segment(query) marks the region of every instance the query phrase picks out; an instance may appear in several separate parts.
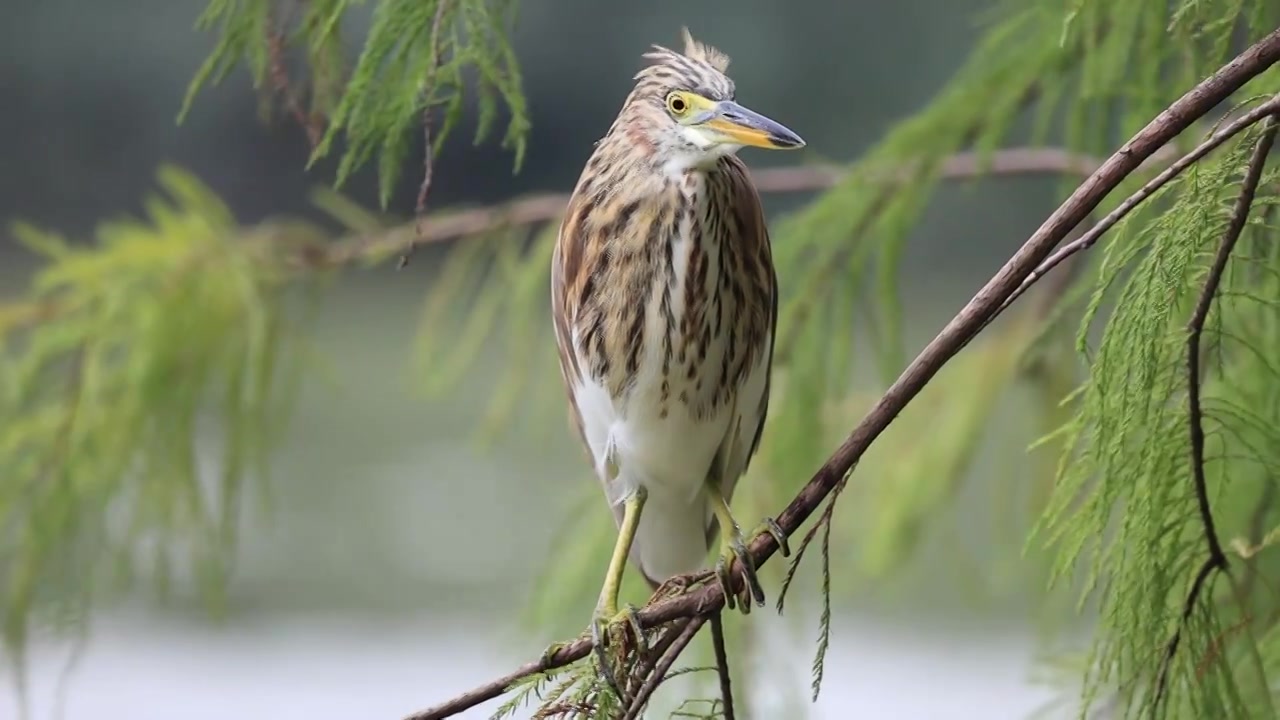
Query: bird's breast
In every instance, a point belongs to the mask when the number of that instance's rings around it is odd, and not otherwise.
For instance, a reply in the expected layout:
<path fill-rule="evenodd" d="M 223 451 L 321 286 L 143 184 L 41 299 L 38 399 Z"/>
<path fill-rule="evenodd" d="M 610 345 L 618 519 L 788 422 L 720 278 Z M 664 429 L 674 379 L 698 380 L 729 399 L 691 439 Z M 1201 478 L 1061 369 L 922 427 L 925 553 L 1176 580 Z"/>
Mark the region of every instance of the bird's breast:
<path fill-rule="evenodd" d="M 608 368 L 606 385 L 628 412 L 664 419 L 678 412 L 696 421 L 716 422 L 733 397 L 748 360 L 756 354 L 746 341 L 750 319 L 766 317 L 762 311 L 751 312 L 751 302 L 763 308 L 769 299 L 752 295 L 730 232 L 730 223 L 721 215 L 700 174 L 692 172 L 668 201 L 670 211 L 648 213 L 655 224 L 646 235 L 651 239 L 639 253 L 622 250 L 613 256 L 618 278 L 613 286 L 624 290 L 606 296 L 615 304 L 604 312 L 615 339 L 615 358 L 596 365 Z"/>
<path fill-rule="evenodd" d="M 571 227 L 584 244 L 581 280 L 574 285 L 572 342 L 576 375 L 569 382 L 581 428 L 602 479 L 622 492 L 637 482 L 696 494 L 713 459 L 730 436 L 737 398 L 767 354 L 771 325 L 772 284 L 758 277 L 772 278 L 766 256 L 743 238 L 743 223 L 721 187 L 718 191 L 702 172 L 653 190 L 594 197 L 578 206 Z M 760 402 L 758 393 L 748 402 L 753 408 Z"/>

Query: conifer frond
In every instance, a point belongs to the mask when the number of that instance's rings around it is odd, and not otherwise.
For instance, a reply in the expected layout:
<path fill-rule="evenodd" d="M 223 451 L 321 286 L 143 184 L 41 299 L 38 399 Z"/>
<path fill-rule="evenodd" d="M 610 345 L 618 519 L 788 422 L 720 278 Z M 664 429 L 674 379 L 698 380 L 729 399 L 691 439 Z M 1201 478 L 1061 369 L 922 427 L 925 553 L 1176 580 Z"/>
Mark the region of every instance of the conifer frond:
<path fill-rule="evenodd" d="M 345 142 L 334 183 L 339 187 L 356 170 L 376 158 L 382 206 L 386 207 L 413 144 L 414 129 L 424 129 L 430 154 L 437 153 L 459 122 L 469 96 L 478 111 L 474 143 L 488 138 L 504 109 L 508 117 L 501 145 L 512 150 L 517 171 L 522 163 L 529 123 L 518 64 L 508 39 L 518 0 L 309 0 L 211 0 L 196 26 L 200 29 L 219 28 L 219 41 L 192 81 L 178 119 L 184 118 L 202 86 L 222 81 L 239 62 L 246 62 L 255 85 L 261 87 L 270 75 L 275 92 L 297 106 L 300 88 L 286 77 L 284 51 L 301 47 L 310 76 L 305 88 L 310 98 L 310 110 L 295 109 L 303 123 L 319 122 L 324 131 L 314 130 L 311 164 L 329 154 L 340 135 Z M 372 5 L 372 23 L 353 67 L 348 68 L 340 32 L 343 19 L 364 5 Z"/>
<path fill-rule="evenodd" d="M 853 480 L 875 522 L 835 526 L 830 511 L 811 530 L 822 535 L 822 610 L 813 689 L 818 690 L 830 633 L 832 573 L 887 574 L 902 567 L 952 504 L 1004 396 L 1024 374 L 1028 351 L 1055 373 L 1035 387 L 1045 417 L 1060 425 L 1040 445 L 1063 450 L 1054 474 L 1002 479 L 1038 488 L 1033 511 L 1049 506 L 1039 537 L 1053 542 L 1058 579 L 1076 578 L 1101 607 L 1097 642 L 1086 662 L 1086 706 L 1106 693 L 1124 715 L 1152 709 L 1162 652 L 1176 627 L 1182 648 L 1171 657 L 1162 715 L 1182 717 L 1255 717 L 1272 711 L 1280 654 L 1271 584 L 1280 573 L 1280 555 L 1270 547 L 1280 516 L 1273 489 L 1280 462 L 1280 366 L 1270 349 L 1280 343 L 1280 245 L 1277 240 L 1280 170 L 1269 169 L 1205 330 L 1203 410 L 1207 483 L 1223 538 L 1240 539 L 1230 573 L 1209 572 L 1207 589 L 1180 618 L 1205 550 L 1188 463 L 1184 322 L 1228 216 L 1253 134 L 1243 136 L 1157 193 L 1117 227 L 1047 311 L 1029 312 L 1001 334 L 987 333 L 921 402 L 932 442 L 921 450 L 914 434 L 886 433 Z M 20 652 L 35 609 L 75 627 L 90 598 L 135 578 L 144 559 L 161 585 L 176 558 L 211 595 L 220 587 L 246 482 L 255 481 L 287 397 L 282 366 L 296 355 L 286 347 L 284 284 L 297 268 L 275 256 L 282 244 L 246 242 L 270 230 L 239 228 L 226 208 L 190 178 L 169 170 L 162 178 L 171 198 L 150 203 L 150 221 L 105 224 L 99 245 L 85 250 L 28 227 L 20 237 L 49 260 L 27 297 L 0 305 L 0 507 L 7 533 L 0 544 L 5 639 Z M 1242 38 L 1254 38 L 1280 24 L 1280 4 L 1264 0 L 1178 0 L 1174 3 L 1034 0 L 1006 6 L 945 90 L 850 167 L 844 179 L 797 212 L 772 222 L 782 293 L 773 400 L 761 455 L 734 501 L 750 514 L 776 510 L 865 403 L 852 375 L 868 365 L 883 382 L 897 376 L 905 356 L 899 278 L 904 249 L 952 154 L 970 147 L 987 156 L 1028 130 L 1037 143 L 1058 137 L 1071 152 L 1103 153 L 1220 65 Z M 419 127 L 434 151 L 454 130 L 469 97 L 478 105 L 477 143 L 507 114 L 504 142 L 520 165 L 528 123 L 517 64 L 507 39 L 516 0 L 210 0 L 198 27 L 219 30 L 219 42 L 192 82 L 183 114 L 200 88 L 245 63 L 256 86 L 270 83 L 305 123 L 321 117 L 312 162 L 344 143 L 336 184 L 367 162 L 376 162 L 384 206 Z M 423 309 L 417 352 L 428 391 L 447 391 L 479 363 L 516 355 L 492 396 L 484 429 L 495 433 L 536 403 L 516 400 L 557 385 L 550 334 L 540 331 L 548 261 L 558 221 L 490 228 L 457 241 Z M 614 526 L 592 482 L 579 484 L 593 510 L 571 514 L 574 542 L 561 544 L 529 610 L 575 631 L 600 574 Z M 517 686 L 503 713 L 539 700 L 541 718 L 624 711 L 590 659 Z M 352 67 L 343 53 L 341 22 L 360 7 L 373 12 L 371 29 Z M 1082 368 L 1064 367 L 1062 325 L 1076 318 Z M 293 48 L 306 60 L 305 92 L 286 77 L 281 53 Z M 377 226 L 372 214 L 330 203 L 361 234 Z M 829 555 L 832 532 L 856 538 L 864 552 Z M 1250 93 L 1274 94 L 1280 85 L 1275 69 L 1247 86 Z M 217 425 L 216 447 L 195 446 L 195 428 L 206 421 Z M 207 479 L 200 459 L 214 452 L 224 472 Z M 855 327 L 875 336 L 870 348 L 847 342 Z M 637 577 L 624 584 L 633 602 L 644 602 Z M 362 250 L 333 262 L 386 259 Z"/>
<path fill-rule="evenodd" d="M 1071 419 L 1058 487 L 1043 526 L 1059 549 L 1058 574 L 1086 567 L 1084 594 L 1100 598 L 1101 625 L 1086 683 L 1085 705 L 1096 699 L 1099 686 L 1121 687 L 1125 713 L 1192 709 L 1197 717 L 1245 717 L 1237 675 L 1228 664 L 1197 668 L 1196 657 L 1212 644 L 1221 612 L 1212 592 L 1203 593 L 1189 620 L 1177 631 L 1190 580 L 1203 561 L 1203 529 L 1196 518 L 1187 430 L 1184 326 L 1215 245 L 1231 218 L 1240 173 L 1257 132 L 1246 135 L 1216 159 L 1202 162 L 1165 190 L 1154 208 L 1117 229 L 1105 249 L 1096 291 L 1082 322 L 1078 343 L 1090 366 L 1075 418 Z M 1206 431 L 1217 456 L 1230 450 L 1241 433 L 1271 433 L 1264 418 L 1251 419 L 1258 412 L 1274 413 L 1236 395 L 1236 383 L 1255 384 L 1262 377 L 1274 393 L 1275 371 L 1253 351 L 1240 352 L 1226 336 L 1251 337 L 1252 330 L 1234 323 L 1238 312 L 1266 306 L 1238 298 L 1259 292 L 1257 276 L 1237 269 L 1230 272 L 1226 296 L 1219 296 L 1214 323 L 1223 339 L 1216 352 L 1220 370 L 1203 378 Z M 1241 482 L 1260 482 L 1248 463 L 1211 461 L 1204 467 L 1211 498 L 1241 491 Z M 1182 651 L 1173 659 L 1165 704 L 1156 709 L 1154 687 L 1167 637 L 1176 630 Z M 1112 304 L 1096 348 L 1090 342 L 1089 327 L 1104 302 Z M 1218 411 L 1233 396 L 1254 409 L 1230 413 Z M 1204 581 L 1219 589 L 1231 581 L 1211 576 Z M 1274 443 L 1260 455 L 1275 454 Z"/>
<path fill-rule="evenodd" d="M 144 578 L 164 592 L 176 580 L 186 592 L 200 592 L 216 609 L 248 490 L 266 481 L 266 458 L 287 410 L 298 349 L 284 319 L 288 302 L 281 273 L 263 259 L 262 244 L 248 241 L 223 204 L 189 174 L 167 167 L 159 176 L 165 195 L 148 200 L 146 220 L 122 220 L 101 224 L 96 245 L 74 246 L 55 235 L 20 224 L 15 236 L 47 260 L 24 300 L 4 304 L 6 321 L 0 327 L 0 527 L 0 565 L 5 643 L 19 658 L 33 621 L 81 615 L 90 600 L 127 590 Z"/>

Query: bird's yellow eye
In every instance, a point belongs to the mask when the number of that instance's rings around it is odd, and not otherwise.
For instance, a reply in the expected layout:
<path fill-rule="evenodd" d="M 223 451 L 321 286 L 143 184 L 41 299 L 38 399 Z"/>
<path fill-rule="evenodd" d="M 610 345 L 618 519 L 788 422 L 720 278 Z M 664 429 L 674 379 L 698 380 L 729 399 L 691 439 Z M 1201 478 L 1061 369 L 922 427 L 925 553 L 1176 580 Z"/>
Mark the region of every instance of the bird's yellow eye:
<path fill-rule="evenodd" d="M 667 96 L 667 107 L 672 114 L 678 116 L 685 114 L 689 109 L 689 104 L 685 98 L 679 93 L 673 92 Z"/>

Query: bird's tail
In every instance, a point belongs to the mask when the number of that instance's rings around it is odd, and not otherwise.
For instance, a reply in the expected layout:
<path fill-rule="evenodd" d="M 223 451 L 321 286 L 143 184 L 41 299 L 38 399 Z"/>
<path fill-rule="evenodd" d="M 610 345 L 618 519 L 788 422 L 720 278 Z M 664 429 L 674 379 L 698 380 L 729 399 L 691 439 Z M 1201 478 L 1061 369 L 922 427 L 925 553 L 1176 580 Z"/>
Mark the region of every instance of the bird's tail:
<path fill-rule="evenodd" d="M 631 561 L 640 569 L 652 588 L 674 575 L 691 573 L 706 568 L 708 554 L 707 533 L 709 518 L 714 518 L 704 494 L 700 493 L 693 499 L 678 495 L 651 491 L 643 509 L 631 551 Z"/>

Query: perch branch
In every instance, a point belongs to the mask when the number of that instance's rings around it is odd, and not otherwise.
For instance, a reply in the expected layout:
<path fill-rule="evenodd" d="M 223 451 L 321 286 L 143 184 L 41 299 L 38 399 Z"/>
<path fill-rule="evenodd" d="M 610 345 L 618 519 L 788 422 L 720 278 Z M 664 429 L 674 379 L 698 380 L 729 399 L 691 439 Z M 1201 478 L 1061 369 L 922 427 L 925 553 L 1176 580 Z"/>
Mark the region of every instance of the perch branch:
<path fill-rule="evenodd" d="M 1159 670 L 1152 710 L 1158 708 L 1166 696 L 1168 676 L 1182 636 L 1183 629 L 1195 607 L 1207 582 L 1214 572 L 1227 570 L 1227 559 L 1218 537 L 1208 495 L 1205 471 L 1203 416 L 1200 397 L 1201 340 L 1205 324 L 1226 266 L 1247 222 L 1266 161 L 1279 127 L 1273 115 L 1268 121 L 1248 163 L 1244 178 L 1232 214 L 1202 288 L 1188 326 L 1187 349 L 1188 407 L 1192 473 L 1197 504 L 1209 555 L 1198 570 L 1185 601 L 1179 624 L 1166 645 Z"/>
<path fill-rule="evenodd" d="M 1003 303 L 1051 252 L 1081 222 L 1127 177 L 1171 140 L 1254 77 L 1280 61 L 1280 28 L 1270 33 L 1170 105 L 1097 168 L 1045 222 L 918 355 L 776 519 L 784 533 L 792 536 L 854 467 L 871 444 L 948 361 L 964 348 L 989 319 L 1000 312 Z M 528 675 L 576 661 L 590 652 L 591 639 L 584 637 L 564 645 L 542 661 L 535 662 L 438 707 L 410 716 L 410 720 L 439 720 L 500 695 L 511 682 Z M 641 608 L 637 616 L 642 627 L 651 628 L 679 618 L 703 617 L 724 607 L 723 590 L 714 582 L 690 593 Z M 772 534 L 764 533 L 752 540 L 749 550 L 757 569 L 778 550 Z M 734 564 L 735 581 L 742 582 L 740 565 Z"/>

